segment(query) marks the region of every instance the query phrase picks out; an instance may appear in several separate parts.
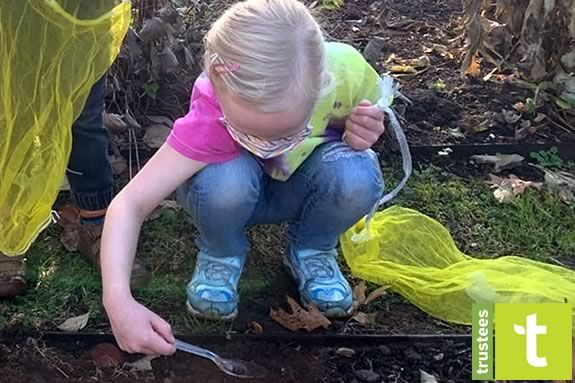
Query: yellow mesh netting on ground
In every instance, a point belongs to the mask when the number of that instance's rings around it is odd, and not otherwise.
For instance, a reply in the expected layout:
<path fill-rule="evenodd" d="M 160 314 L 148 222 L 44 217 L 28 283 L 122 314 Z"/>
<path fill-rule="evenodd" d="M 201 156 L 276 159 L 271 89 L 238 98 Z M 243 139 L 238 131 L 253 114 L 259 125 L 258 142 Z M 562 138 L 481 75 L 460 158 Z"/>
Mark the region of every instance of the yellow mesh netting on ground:
<path fill-rule="evenodd" d="M 471 324 L 472 302 L 516 303 L 575 302 L 575 271 L 519 257 L 510 256 L 493 259 L 478 259 L 467 256 L 458 250 L 448 230 L 438 222 L 414 210 L 395 206 L 377 213 L 369 224 L 369 234 L 360 221 L 341 237 L 342 250 L 353 275 L 371 282 L 389 286 L 419 308 L 433 316 L 446 321 L 463 324 Z"/>
<path fill-rule="evenodd" d="M 117 55 L 131 19 L 131 7 L 129 2 L 119 3 L 115 0 L 2 0 L 0 8 L 0 252 L 12 255 L 23 253 L 43 228 L 49 223 L 51 208 L 63 179 L 71 147 L 71 126 L 80 113 L 92 86 L 108 69 Z"/>

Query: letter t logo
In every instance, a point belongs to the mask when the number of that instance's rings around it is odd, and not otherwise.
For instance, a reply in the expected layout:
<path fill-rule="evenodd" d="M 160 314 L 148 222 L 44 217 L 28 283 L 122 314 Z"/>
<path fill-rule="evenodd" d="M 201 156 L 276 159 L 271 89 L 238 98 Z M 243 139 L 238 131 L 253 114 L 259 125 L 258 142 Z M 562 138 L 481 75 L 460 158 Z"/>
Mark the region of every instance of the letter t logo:
<path fill-rule="evenodd" d="M 537 354 L 537 336 L 542 335 L 547 333 L 547 326 L 541 325 L 537 325 L 537 314 L 534 313 L 527 316 L 526 319 L 526 326 L 524 327 L 520 325 L 514 324 L 514 331 L 519 335 L 526 335 L 526 356 L 528 364 L 534 367 L 547 367 L 547 357 L 539 357 Z"/>

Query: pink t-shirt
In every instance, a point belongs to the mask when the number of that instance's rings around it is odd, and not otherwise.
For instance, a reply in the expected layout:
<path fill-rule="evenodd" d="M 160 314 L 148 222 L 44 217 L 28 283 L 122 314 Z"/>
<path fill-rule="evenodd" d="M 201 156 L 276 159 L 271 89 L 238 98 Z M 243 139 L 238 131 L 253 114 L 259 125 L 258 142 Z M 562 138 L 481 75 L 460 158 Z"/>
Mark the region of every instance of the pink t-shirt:
<path fill-rule="evenodd" d="M 188 113 L 174 122 L 173 128 L 167 140 L 168 144 L 174 149 L 185 156 L 194 160 L 205 163 L 221 163 L 234 159 L 240 155 L 240 146 L 234 141 L 221 121 L 223 115 L 211 83 L 205 74 L 201 74 L 196 80 L 192 91 L 190 108 Z"/>
<path fill-rule="evenodd" d="M 309 137 L 290 151 L 269 159 L 258 158 L 264 172 L 276 180 L 284 181 L 288 179 L 318 146 L 330 141 L 341 140 L 341 128 L 330 126 L 330 121 L 343 121 L 363 98 L 375 103 L 379 97 L 379 76 L 376 72 L 356 49 L 346 44 L 331 41 L 327 46 L 327 59 L 330 70 L 335 76 L 337 85 L 328 95 L 324 95 L 316 104 L 310 123 L 313 129 Z M 184 156 L 203 163 L 220 163 L 235 159 L 241 154 L 241 146 L 234 141 L 221 121 L 223 114 L 211 83 L 206 75 L 202 73 L 194 83 L 189 111 L 184 117 L 177 119 L 167 141 L 169 145 Z"/>

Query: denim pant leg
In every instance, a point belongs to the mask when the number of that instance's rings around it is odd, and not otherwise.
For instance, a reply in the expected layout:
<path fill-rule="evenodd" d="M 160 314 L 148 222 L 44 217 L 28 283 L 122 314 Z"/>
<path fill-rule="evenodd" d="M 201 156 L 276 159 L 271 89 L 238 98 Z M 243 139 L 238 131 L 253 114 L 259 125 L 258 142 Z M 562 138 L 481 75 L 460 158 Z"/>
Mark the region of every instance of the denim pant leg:
<path fill-rule="evenodd" d="M 271 223 L 290 221 L 289 230 L 290 246 L 297 250 L 309 249 L 329 251 L 336 247 L 339 237 L 362 217 L 369 213 L 370 209 L 377 203 L 383 192 L 383 181 L 377 157 L 372 150 L 356 151 L 341 142 L 331 142 L 318 147 L 291 177 L 286 182 L 272 181 L 267 182 L 262 200 L 249 224 Z"/>
<path fill-rule="evenodd" d="M 343 142 L 333 142 L 318 148 L 302 166 L 299 172 L 307 181 L 309 194 L 302 206 L 297 219 L 289 227 L 290 244 L 296 249 L 313 249 L 327 251 L 335 248 L 340 236 L 373 208 L 383 194 L 383 181 L 380 166 L 376 155 L 372 150 L 356 151 Z"/>
<path fill-rule="evenodd" d="M 250 246 L 246 236 L 245 229 L 259 199 L 262 182 L 262 173 L 261 166 L 254 157 L 244 151 L 239 158 L 220 164 L 210 164 L 177 189 L 177 198 L 179 203 L 191 217 L 199 232 L 199 237 L 196 242 L 201 252 L 213 257 L 245 256 L 249 250 Z"/>
<path fill-rule="evenodd" d="M 83 111 L 73 125 L 72 130 L 73 137 L 72 150 L 66 173 L 71 187 L 73 199 L 79 208 L 83 210 L 98 210 L 107 208 L 113 197 L 113 188 L 114 182 L 112 169 L 108 157 L 108 133 L 103 124 L 104 100 L 106 89 L 106 81 L 104 76 L 94 84 L 86 101 Z"/>

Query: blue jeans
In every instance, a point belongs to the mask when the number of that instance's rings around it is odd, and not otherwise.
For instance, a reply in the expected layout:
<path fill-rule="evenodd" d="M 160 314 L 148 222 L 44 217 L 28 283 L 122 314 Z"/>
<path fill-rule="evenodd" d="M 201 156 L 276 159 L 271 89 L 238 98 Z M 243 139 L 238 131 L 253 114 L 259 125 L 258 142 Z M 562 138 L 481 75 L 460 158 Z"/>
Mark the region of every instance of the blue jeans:
<path fill-rule="evenodd" d="M 318 147 L 288 180 L 284 182 L 275 180 L 263 173 L 262 167 L 255 157 L 244 151 L 240 157 L 224 163 L 209 165 L 176 190 L 179 203 L 191 217 L 200 234 L 196 244 L 202 252 L 214 257 L 245 256 L 250 248 L 244 229 L 250 225 L 288 222 L 289 245 L 296 250 L 311 249 L 326 251 L 334 249 L 341 234 L 369 212 L 382 195 L 383 182 L 377 157 L 373 151 L 355 151 L 342 142 L 331 142 Z"/>
<path fill-rule="evenodd" d="M 114 181 L 112 169 L 108 157 L 108 130 L 104 127 L 102 114 L 105 108 L 104 101 L 106 90 L 106 81 L 105 75 L 94 84 L 81 113 L 72 126 L 72 149 L 66 172 L 75 204 L 81 209 L 94 211 L 107 208 L 113 198 L 114 190 Z"/>

